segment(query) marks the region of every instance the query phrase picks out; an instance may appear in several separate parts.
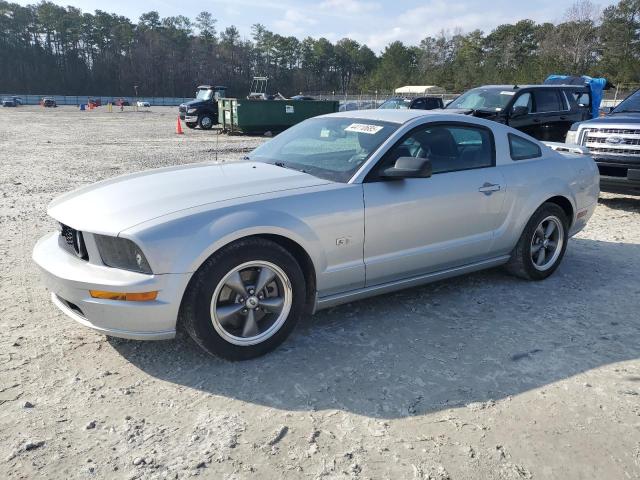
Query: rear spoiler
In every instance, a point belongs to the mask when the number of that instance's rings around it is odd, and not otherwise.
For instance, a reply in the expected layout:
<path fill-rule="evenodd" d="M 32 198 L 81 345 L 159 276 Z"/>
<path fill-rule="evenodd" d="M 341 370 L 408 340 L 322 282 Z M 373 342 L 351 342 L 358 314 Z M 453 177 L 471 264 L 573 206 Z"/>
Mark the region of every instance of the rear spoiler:
<path fill-rule="evenodd" d="M 555 142 L 549 142 L 545 141 L 541 142 L 555 151 L 562 152 L 571 153 L 579 155 L 587 155 L 591 152 L 586 147 L 575 144 L 570 144 Z"/>

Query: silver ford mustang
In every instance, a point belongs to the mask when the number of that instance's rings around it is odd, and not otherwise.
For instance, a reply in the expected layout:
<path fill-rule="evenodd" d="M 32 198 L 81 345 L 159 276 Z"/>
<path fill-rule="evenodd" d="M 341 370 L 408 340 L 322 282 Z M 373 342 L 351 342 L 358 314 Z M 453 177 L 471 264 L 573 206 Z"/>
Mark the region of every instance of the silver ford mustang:
<path fill-rule="evenodd" d="M 200 346 L 211 353 L 229 359 L 246 359 L 267 353 L 286 339 L 301 316 L 337 304 L 499 265 L 524 279 L 541 280 L 552 274 L 560 263 L 570 237 L 583 228 L 596 207 L 599 191 L 598 171 L 592 159 L 577 147 L 562 153 L 504 125 L 471 117 L 414 110 L 371 110 L 324 115 L 302 122 L 257 148 L 242 161 L 222 164 L 209 163 L 159 169 L 106 180 L 63 195 L 52 202 L 47 211 L 61 227 L 39 241 L 32 252 L 57 307 L 81 324 L 109 335 L 134 339 L 167 339 L 173 337 L 179 322 Z"/>

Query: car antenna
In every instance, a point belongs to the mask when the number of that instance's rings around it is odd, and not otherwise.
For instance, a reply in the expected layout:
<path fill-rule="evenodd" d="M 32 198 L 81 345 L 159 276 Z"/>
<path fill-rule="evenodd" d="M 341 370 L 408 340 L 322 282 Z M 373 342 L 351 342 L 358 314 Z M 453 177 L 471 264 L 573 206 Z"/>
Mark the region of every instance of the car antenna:
<path fill-rule="evenodd" d="M 216 135 L 215 154 L 215 163 L 218 163 L 218 156 L 219 144 L 219 140 L 220 130 L 217 130 Z"/>

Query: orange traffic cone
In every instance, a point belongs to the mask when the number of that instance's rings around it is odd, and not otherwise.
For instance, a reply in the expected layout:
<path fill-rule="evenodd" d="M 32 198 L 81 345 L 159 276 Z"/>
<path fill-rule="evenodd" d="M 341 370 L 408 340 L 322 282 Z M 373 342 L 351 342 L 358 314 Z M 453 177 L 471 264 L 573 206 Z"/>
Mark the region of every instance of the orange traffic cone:
<path fill-rule="evenodd" d="M 178 115 L 176 129 L 176 134 L 184 134 L 181 124 L 180 118 Z"/>

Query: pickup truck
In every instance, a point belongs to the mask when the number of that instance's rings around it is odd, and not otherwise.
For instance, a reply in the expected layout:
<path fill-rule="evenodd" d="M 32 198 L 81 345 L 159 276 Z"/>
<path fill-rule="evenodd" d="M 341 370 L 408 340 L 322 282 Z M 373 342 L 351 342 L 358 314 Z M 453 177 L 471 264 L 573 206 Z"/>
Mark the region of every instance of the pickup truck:
<path fill-rule="evenodd" d="M 226 97 L 226 87 L 222 86 L 201 85 L 197 87 L 196 98 L 179 106 L 179 116 L 181 120 L 185 121 L 187 127 L 193 129 L 197 126 L 204 130 L 208 130 L 218 123 L 218 99 Z"/>
<path fill-rule="evenodd" d="M 589 87 L 585 85 L 488 85 L 469 90 L 449 103 L 445 109 L 445 113 L 459 113 L 492 120 L 513 127 L 539 140 L 546 141 L 562 142 L 573 123 L 591 119 L 591 108 L 592 96 Z"/>
<path fill-rule="evenodd" d="M 574 143 L 588 148 L 600 171 L 601 187 L 603 191 L 640 195 L 640 90 L 636 90 L 605 116 L 586 121 L 575 123 L 568 132 L 566 138 L 566 143 Z"/>

